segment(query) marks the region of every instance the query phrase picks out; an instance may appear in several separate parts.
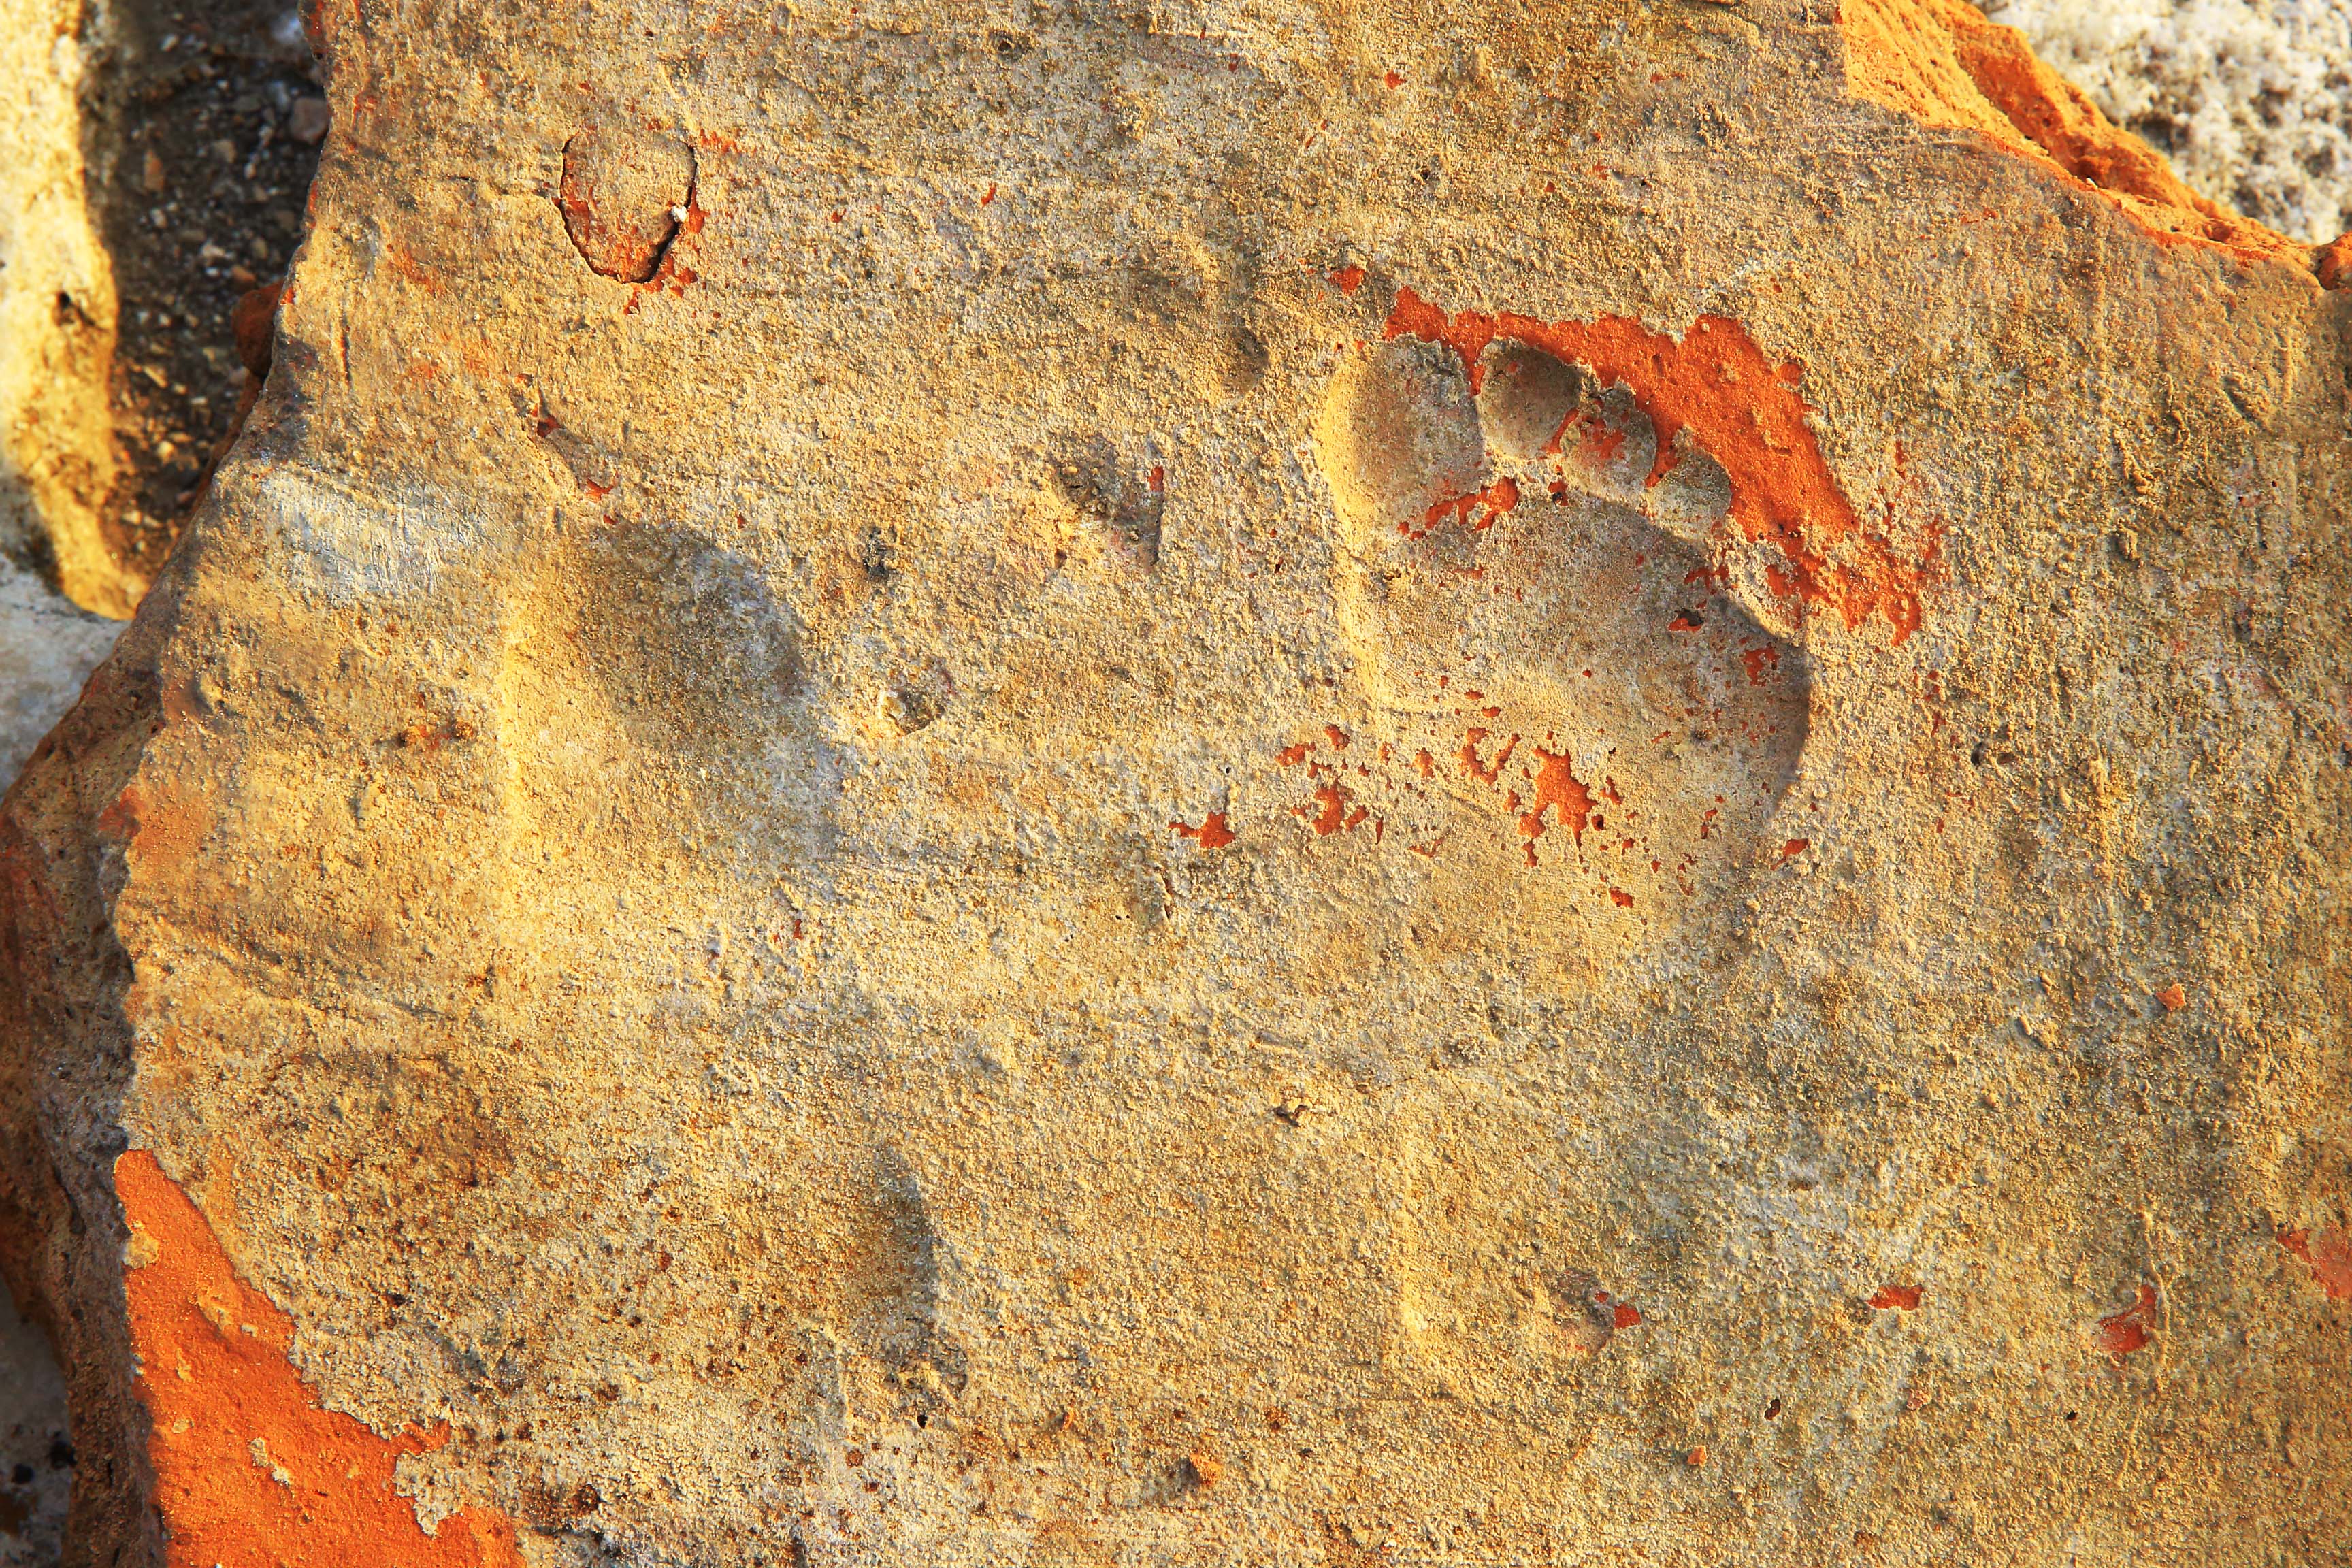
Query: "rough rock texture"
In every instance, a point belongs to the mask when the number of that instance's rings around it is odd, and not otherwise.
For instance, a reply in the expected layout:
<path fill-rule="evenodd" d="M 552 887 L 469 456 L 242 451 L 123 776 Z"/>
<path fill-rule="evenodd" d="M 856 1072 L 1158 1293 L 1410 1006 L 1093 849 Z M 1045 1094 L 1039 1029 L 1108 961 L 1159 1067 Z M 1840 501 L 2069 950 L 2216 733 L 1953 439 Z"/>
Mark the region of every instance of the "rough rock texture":
<path fill-rule="evenodd" d="M 2188 183 L 2209 197 L 2297 237 L 2323 244 L 2352 228 L 2352 6 L 2340 0 L 2014 0 L 1985 6 L 1994 20 L 2023 30 L 2042 58 L 2086 91 L 2105 113 L 2165 152 Z"/>
<path fill-rule="evenodd" d="M 0 810 L 0 1172 L 9 1274 L 71 1352 L 75 1562 L 270 1563 L 2331 1562 L 2352 1536 L 2352 1123 L 2346 1012 L 2347 294 L 2323 289 L 2307 247 L 2207 205 L 2004 34 L 1938 0 L 1715 5 L 998 6 L 540 7 L 362 3 L 321 8 L 335 125 L 254 422 L 130 633 Z"/>
<path fill-rule="evenodd" d="M 122 565 L 107 548 L 100 521 L 115 469 L 109 397 L 116 313 L 111 267 L 90 221 L 84 185 L 81 114 L 76 99 L 83 79 L 79 0 L 0 0 L 0 557 L 41 567 L 77 604 L 118 617 L 130 615 L 146 580 Z"/>

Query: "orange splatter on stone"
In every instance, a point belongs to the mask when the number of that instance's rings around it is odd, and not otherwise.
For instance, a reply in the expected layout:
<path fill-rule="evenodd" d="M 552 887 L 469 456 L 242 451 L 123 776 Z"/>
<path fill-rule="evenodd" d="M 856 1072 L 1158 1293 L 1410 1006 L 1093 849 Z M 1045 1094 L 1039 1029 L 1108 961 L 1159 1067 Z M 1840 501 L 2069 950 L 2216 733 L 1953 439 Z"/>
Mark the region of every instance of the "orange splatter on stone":
<path fill-rule="evenodd" d="M 1628 1304 L 1619 1303 L 1612 1308 L 1612 1323 L 1614 1329 L 1621 1330 L 1638 1325 L 1643 1321 L 1643 1316 L 1637 1308 Z"/>
<path fill-rule="evenodd" d="M 1309 755 L 1313 748 L 1311 742 L 1302 742 L 1285 748 L 1276 753 L 1277 764 L 1286 768 L 1297 765 Z"/>
<path fill-rule="evenodd" d="M 1333 778 L 1318 785 L 1313 794 L 1317 807 L 1310 825 L 1318 837 L 1327 837 L 1358 826 L 1368 816 L 1368 809 L 1360 806 L 1351 808 L 1353 795 L 1346 786 Z"/>
<path fill-rule="evenodd" d="M 1212 812 L 1205 816 L 1201 826 L 1195 827 L 1180 821 L 1171 821 L 1168 826 L 1180 836 L 1196 840 L 1203 849 L 1218 849 L 1235 842 L 1238 836 L 1229 827 L 1226 813 Z"/>
<path fill-rule="evenodd" d="M 1477 755 L 1477 746 L 1490 736 L 1491 731 L 1484 728 L 1473 728 L 1466 732 L 1465 742 L 1457 752 L 1457 760 L 1465 773 L 1491 785 L 1496 783 L 1517 743 L 1520 736 L 1513 734 L 1495 758 L 1491 765 L 1482 765 Z"/>
<path fill-rule="evenodd" d="M 1349 742 L 1349 736 L 1337 725 L 1326 723 L 1323 731 L 1326 737 L 1335 750 L 1344 750 Z"/>
<path fill-rule="evenodd" d="M 2156 994 L 2158 999 L 2167 1013 L 2178 1012 L 2186 1005 L 2187 998 L 2184 987 L 2178 983 L 2172 983 L 2159 989 Z"/>
<path fill-rule="evenodd" d="M 1340 268 L 1330 275 L 1332 280 L 1339 289 L 1343 295 L 1352 295 L 1360 289 L 1366 277 L 1365 269 L 1360 265 L 1350 265 Z"/>
<path fill-rule="evenodd" d="M 1923 1297 L 1923 1288 L 1916 1285 L 1898 1285 L 1891 1283 L 1881 1288 L 1871 1299 L 1870 1305 L 1878 1310 L 1916 1310 L 1919 1307 Z"/>
<path fill-rule="evenodd" d="M 1853 628 L 1875 614 L 1885 616 L 1898 644 L 1920 625 L 1922 567 L 1898 558 L 1885 537 L 1869 532 L 1830 471 L 1806 416 L 1813 412 L 1794 389 L 1800 367 L 1773 364 L 1738 321 L 1716 315 L 1701 315 L 1680 341 L 1624 317 L 1552 322 L 1512 313 L 1450 312 L 1405 288 L 1400 290 L 1382 335 L 1445 343 L 1461 356 L 1475 391 L 1482 381 L 1481 353 L 1498 336 L 1587 367 L 1604 382 L 1624 385 L 1657 430 L 1657 456 L 1648 480 L 1654 485 L 1680 461 L 1675 438 L 1685 428 L 1725 470 L 1732 484 L 1731 517 L 1748 539 L 1775 548 L 1790 565 L 1777 579 L 1805 602 L 1834 608 Z"/>
<path fill-rule="evenodd" d="M 1521 834 L 1531 839 L 1540 837 L 1548 826 L 1545 820 L 1546 810 L 1557 809 L 1556 822 L 1570 828 L 1578 843 L 1590 822 L 1593 801 L 1588 787 L 1573 776 L 1566 754 L 1554 754 L 1538 744 L 1533 748 L 1538 763 L 1532 806 L 1518 821 Z"/>
<path fill-rule="evenodd" d="M 1811 847 L 1809 838 L 1792 838 L 1786 841 L 1781 847 L 1779 858 L 1784 862 L 1807 851 Z"/>
<path fill-rule="evenodd" d="M 135 1386 L 152 1420 L 150 1457 L 170 1568 L 279 1568 L 283 1563 L 366 1564 L 373 1568 L 521 1568 L 514 1521 L 492 1509 L 465 1508 L 426 1535 L 411 1501 L 393 1489 L 396 1460 L 447 1441 L 446 1426 L 383 1440 L 350 1415 L 322 1409 L 288 1360 L 294 1325 L 283 1312 L 237 1278 L 204 1215 L 145 1151 L 133 1150 L 117 1160 L 113 1178 L 142 1263 L 126 1269 L 125 1283 L 131 1329 L 142 1372 Z"/>
<path fill-rule="evenodd" d="M 1451 514 L 1458 523 L 1479 532 L 1492 527 L 1498 519 L 1515 509 L 1520 498 L 1517 483 L 1507 476 L 1478 491 L 1438 501 L 1426 510 L 1420 536 L 1424 536 Z"/>
<path fill-rule="evenodd" d="M 1634 899 L 1632 894 L 1612 885 L 1607 890 L 1613 904 L 1621 908 L 1630 908 L 1634 904 Z"/>
<path fill-rule="evenodd" d="M 2101 1347 L 2120 1364 L 2125 1357 L 2147 1345 L 2152 1337 L 2150 1331 L 2158 1300 L 2153 1287 L 2142 1283 L 2138 1288 L 2134 1303 L 2122 1310 L 2099 1320 L 2097 1340 Z"/>
<path fill-rule="evenodd" d="M 2315 1237 L 2305 1228 L 2280 1233 L 2277 1238 L 2281 1246 L 2303 1260 L 2311 1269 L 2315 1279 L 2330 1300 L 2352 1300 L 2352 1234 L 2332 1222 L 2320 1229 Z"/>

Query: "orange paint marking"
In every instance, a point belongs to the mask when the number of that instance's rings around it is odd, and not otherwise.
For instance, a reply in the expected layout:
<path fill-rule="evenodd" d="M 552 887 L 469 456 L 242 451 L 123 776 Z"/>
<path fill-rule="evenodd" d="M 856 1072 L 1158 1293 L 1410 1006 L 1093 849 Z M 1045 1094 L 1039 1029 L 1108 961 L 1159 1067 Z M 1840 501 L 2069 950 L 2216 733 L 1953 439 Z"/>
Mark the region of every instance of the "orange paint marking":
<path fill-rule="evenodd" d="M 1311 825 L 1318 837 L 1327 837 L 1358 826 L 1369 813 L 1360 805 L 1350 812 L 1349 808 L 1353 799 L 1352 792 L 1335 779 L 1318 785 L 1313 795 L 1319 808 L 1313 816 Z M 1303 816 L 1307 808 L 1298 808 Z"/>
<path fill-rule="evenodd" d="M 998 194 L 998 185 L 992 181 L 979 205 L 984 207 L 992 204 Z"/>
<path fill-rule="evenodd" d="M 1741 657 L 1750 684 L 1759 686 L 1764 683 L 1767 670 L 1777 671 L 1780 661 L 1779 646 L 1769 644 L 1757 647 L 1744 650 Z"/>
<path fill-rule="evenodd" d="M 1923 1299 L 1924 1288 L 1919 1286 L 1889 1284 L 1881 1288 L 1871 1299 L 1870 1303 L 1873 1308 L 1879 1310 L 1917 1310 Z"/>
<path fill-rule="evenodd" d="M 1392 70 L 1386 73 L 1384 78 L 1385 85 L 1391 89 L 1401 87 L 1404 83 L 1405 78 L 1400 73 Z"/>
<path fill-rule="evenodd" d="M 1785 861 L 1807 851 L 1811 847 L 1809 838 L 1792 838 L 1785 842 L 1780 850 L 1779 858 L 1781 861 Z M 1710 817 L 1716 815 L 1712 812 L 1706 814 Z"/>
<path fill-rule="evenodd" d="M 2305 1228 L 2282 1233 L 2276 1237 L 2281 1246 L 2305 1261 L 2329 1300 L 2352 1300 L 2352 1235 L 2332 1222 L 2320 1230 L 2315 1237 Z"/>
<path fill-rule="evenodd" d="M 1621 452 L 1625 441 L 1625 433 L 1602 420 L 1579 412 L 1570 415 L 1543 448 L 1543 456 L 1558 457 L 1561 454 L 1567 435 L 1571 430 L 1579 431 L 1579 455 L 1588 467 L 1601 467 L 1614 459 Z"/>
<path fill-rule="evenodd" d="M 1807 603 L 1835 608 L 1853 629 L 1874 614 L 1885 616 L 1898 644 L 1920 626 L 1922 566 L 1898 559 L 1885 536 L 1867 532 L 1828 467 L 1806 418 L 1813 411 L 1793 389 L 1799 367 L 1773 364 L 1738 321 L 1717 315 L 1701 315 L 1680 341 L 1624 317 L 1554 323 L 1513 313 L 1449 312 L 1402 288 L 1383 331 L 1384 339 L 1410 336 L 1453 347 L 1467 368 L 1474 392 L 1483 381 L 1479 354 L 1500 336 L 1590 368 L 1601 381 L 1624 385 L 1656 428 L 1658 452 L 1647 482 L 1655 485 L 1678 461 L 1675 437 L 1686 428 L 1732 480 L 1731 517 L 1747 539 L 1776 549 L 1790 565 L 1776 580 Z"/>
<path fill-rule="evenodd" d="M 428 1536 L 418 1523 L 414 1503 L 393 1489 L 396 1459 L 445 1444 L 448 1428 L 414 1429 L 387 1442 L 352 1416 L 322 1409 L 289 1363 L 292 1321 L 236 1277 L 205 1217 L 145 1151 L 133 1150 L 117 1160 L 113 1178 L 137 1248 L 153 1247 L 152 1258 L 124 1274 L 130 1326 L 142 1373 L 134 1385 L 153 1423 L 149 1448 L 169 1568 L 278 1568 L 287 1563 L 368 1564 L 402 1568 L 521 1568 L 514 1521 L 488 1507 L 462 1509 Z"/>
<path fill-rule="evenodd" d="M 1434 759 L 1425 748 L 1417 749 L 1412 760 L 1412 763 L 1416 772 L 1425 780 L 1433 775 Z"/>
<path fill-rule="evenodd" d="M 1335 724 L 1327 723 L 1324 727 L 1324 734 L 1335 750 L 1344 750 L 1349 742 L 1350 737 Z"/>
<path fill-rule="evenodd" d="M 1423 519 L 1423 527 L 1415 537 L 1423 537 L 1451 513 L 1458 522 L 1476 531 L 1490 528 L 1501 517 L 1515 509 L 1520 498 L 1516 482 L 1506 476 L 1481 490 L 1439 501 L 1428 509 Z M 1473 521 L 1473 514 L 1483 506 L 1484 514 Z M 1408 525 L 1401 525 L 1405 532 L 1413 533 Z"/>
<path fill-rule="evenodd" d="M 1352 264 L 1338 270 L 1330 275 L 1331 281 L 1337 285 L 1343 295 L 1351 296 L 1360 289 L 1366 277 L 1365 268 Z"/>
<path fill-rule="evenodd" d="M 2161 988 L 2155 994 L 2167 1014 L 2179 1011 L 2188 1004 L 2184 986 L 2175 982 Z"/>
<path fill-rule="evenodd" d="M 1518 823 L 1520 833 L 1530 840 L 1540 837 L 1548 826 L 1544 819 L 1547 810 L 1557 809 L 1556 822 L 1569 828 L 1580 846 L 1582 833 L 1590 824 L 1594 801 L 1587 786 L 1573 776 L 1567 755 L 1552 753 L 1538 744 L 1533 748 L 1538 763 L 1532 807 Z"/>
<path fill-rule="evenodd" d="M 1617 906 L 1622 908 L 1632 907 L 1634 901 L 1633 897 L 1629 893 L 1612 886 L 1608 889 L 1610 899 Z"/>
<path fill-rule="evenodd" d="M 2138 1286 L 2134 1304 L 2119 1312 L 2100 1319 L 2097 1337 L 2101 1347 L 2119 1364 L 2128 1355 L 2147 1345 L 2151 1340 L 2150 1326 L 2158 1302 L 2156 1291 L 2147 1284 Z"/>
<path fill-rule="evenodd" d="M 1496 757 L 1491 766 L 1481 766 L 1477 755 L 1477 745 L 1490 735 L 1491 731 L 1484 728 L 1475 728 L 1467 731 L 1465 742 L 1457 752 L 1457 760 L 1465 772 L 1490 785 L 1495 784 L 1519 740 L 1517 734 L 1512 735 Z"/>
<path fill-rule="evenodd" d="M 1180 821 L 1171 821 L 1168 826 L 1180 836 L 1196 840 L 1205 851 L 1222 848 L 1236 841 L 1237 837 L 1229 826 L 1225 812 L 1212 812 L 1205 816 L 1202 825 L 1195 827 Z"/>
<path fill-rule="evenodd" d="M 1639 1325 L 1643 1321 L 1642 1313 L 1633 1305 L 1619 1303 L 1612 1308 L 1613 1329 L 1621 1330 Z"/>
<path fill-rule="evenodd" d="M 1301 742 L 1285 748 L 1276 753 L 1277 765 L 1286 768 L 1294 766 L 1307 758 L 1313 749 L 1312 742 Z"/>

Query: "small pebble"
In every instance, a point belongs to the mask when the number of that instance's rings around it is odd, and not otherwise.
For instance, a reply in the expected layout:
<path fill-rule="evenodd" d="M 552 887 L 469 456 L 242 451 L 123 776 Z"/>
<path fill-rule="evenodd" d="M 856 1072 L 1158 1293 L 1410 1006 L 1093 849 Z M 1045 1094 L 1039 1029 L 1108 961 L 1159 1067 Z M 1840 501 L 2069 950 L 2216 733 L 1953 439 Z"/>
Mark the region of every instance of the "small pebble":
<path fill-rule="evenodd" d="M 163 163 L 156 151 L 151 148 L 144 153 L 142 167 L 141 181 L 142 189 L 151 194 L 162 193 L 168 188 L 168 177 Z"/>
<path fill-rule="evenodd" d="M 329 127 L 331 113 L 327 100 L 317 96 L 303 96 L 295 100 L 289 112 L 287 132 L 292 140 L 304 145 L 314 145 L 322 140 Z"/>

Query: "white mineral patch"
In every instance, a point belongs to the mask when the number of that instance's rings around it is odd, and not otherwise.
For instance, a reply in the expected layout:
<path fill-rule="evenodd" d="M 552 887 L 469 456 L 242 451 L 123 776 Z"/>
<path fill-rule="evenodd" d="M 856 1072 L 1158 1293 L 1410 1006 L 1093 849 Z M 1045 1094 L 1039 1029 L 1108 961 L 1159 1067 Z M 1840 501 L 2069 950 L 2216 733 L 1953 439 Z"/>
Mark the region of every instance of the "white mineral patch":
<path fill-rule="evenodd" d="M 12 783 L 38 742 L 74 702 L 89 675 L 113 645 L 124 624 L 87 614 L 51 592 L 35 577 L 0 561 L 0 791 Z"/>

